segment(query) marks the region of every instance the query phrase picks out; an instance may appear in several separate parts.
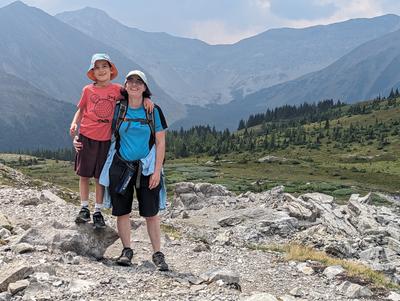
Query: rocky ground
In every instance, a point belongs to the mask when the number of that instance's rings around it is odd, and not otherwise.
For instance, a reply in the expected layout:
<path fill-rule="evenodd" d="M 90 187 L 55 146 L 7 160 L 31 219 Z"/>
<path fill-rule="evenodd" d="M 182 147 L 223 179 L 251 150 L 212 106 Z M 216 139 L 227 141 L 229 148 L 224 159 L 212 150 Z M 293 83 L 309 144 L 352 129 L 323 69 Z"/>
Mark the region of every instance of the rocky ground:
<path fill-rule="evenodd" d="M 250 246 L 280 244 L 295 240 L 313 245 L 338 256 L 358 260 L 385 272 L 396 282 L 399 252 L 397 214 L 393 209 L 368 205 L 368 198 L 352 197 L 348 204 L 339 206 L 328 195 L 310 194 L 296 198 L 283 192 L 281 187 L 258 194 L 249 193 L 237 196 L 218 185 L 183 183 L 176 186 L 176 193 L 167 211 L 163 212 L 163 250 L 171 269 L 167 272 L 159 272 L 151 262 L 151 248 L 143 221 L 134 211 L 132 217 L 132 238 L 135 255 L 133 267 L 119 267 L 114 261 L 122 249 L 115 230 L 115 219 L 108 215 L 106 221 L 109 227 L 101 232 L 94 232 L 90 224 L 77 226 L 72 222 L 79 208 L 64 200 L 64 195 L 50 185 L 33 188 L 25 177 L 17 172 L 1 166 L 0 170 L 4 176 L 13 179 L 12 184 L 0 186 L 0 300 L 227 300 L 260 301 L 279 300 L 284 301 L 305 300 L 400 300 L 400 295 L 363 284 L 356 280 L 347 278 L 340 267 L 324 267 L 314 262 L 302 262 L 286 261 L 283 254 L 270 251 L 253 250 Z"/>

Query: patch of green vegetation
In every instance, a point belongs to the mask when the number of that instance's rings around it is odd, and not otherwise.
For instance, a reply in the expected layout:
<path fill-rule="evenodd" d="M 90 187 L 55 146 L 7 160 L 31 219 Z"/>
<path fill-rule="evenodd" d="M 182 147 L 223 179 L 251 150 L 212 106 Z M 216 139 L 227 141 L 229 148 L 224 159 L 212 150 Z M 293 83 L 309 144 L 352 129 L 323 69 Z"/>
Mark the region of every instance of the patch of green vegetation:
<path fill-rule="evenodd" d="M 327 266 L 341 265 L 345 269 L 348 276 L 353 277 L 360 278 L 379 287 L 383 287 L 391 289 L 400 289 L 400 285 L 396 284 L 386 277 L 383 273 L 377 272 L 366 266 L 360 263 L 349 260 L 341 259 L 332 257 L 324 252 L 316 250 L 313 248 L 307 246 L 295 244 L 287 244 L 285 245 L 252 245 L 248 248 L 255 250 L 268 251 L 272 251 L 281 253 L 285 253 L 285 259 L 288 261 L 298 261 L 303 262 L 309 260 L 315 261 Z"/>
<path fill-rule="evenodd" d="M 166 234 L 170 237 L 178 240 L 182 238 L 182 234 L 181 233 L 177 228 L 172 225 L 168 224 L 161 224 L 160 227 L 161 227 L 161 231 Z"/>
<path fill-rule="evenodd" d="M 370 202 L 372 205 L 381 206 L 392 206 L 392 202 L 391 202 L 385 198 L 378 195 L 374 193 L 371 195 L 371 199 Z"/>

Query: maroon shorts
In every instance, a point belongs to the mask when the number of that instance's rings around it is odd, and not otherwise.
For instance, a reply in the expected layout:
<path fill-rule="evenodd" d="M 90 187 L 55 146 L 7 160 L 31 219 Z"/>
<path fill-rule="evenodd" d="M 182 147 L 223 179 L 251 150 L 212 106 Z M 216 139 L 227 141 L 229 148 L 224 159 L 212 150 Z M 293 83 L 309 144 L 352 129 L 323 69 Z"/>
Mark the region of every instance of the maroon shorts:
<path fill-rule="evenodd" d="M 88 138 L 81 134 L 80 133 L 78 141 L 82 142 L 82 149 L 76 153 L 75 160 L 75 170 L 77 175 L 84 177 L 93 177 L 99 179 L 101 171 L 106 160 L 110 145 L 110 140 L 106 141 L 99 141 Z"/>

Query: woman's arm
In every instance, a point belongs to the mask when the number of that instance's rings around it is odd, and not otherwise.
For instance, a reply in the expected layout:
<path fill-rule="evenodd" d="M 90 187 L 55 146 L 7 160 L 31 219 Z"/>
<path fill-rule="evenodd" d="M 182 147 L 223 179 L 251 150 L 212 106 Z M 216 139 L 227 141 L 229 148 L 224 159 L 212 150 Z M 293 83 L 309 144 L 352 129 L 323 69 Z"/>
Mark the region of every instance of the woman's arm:
<path fill-rule="evenodd" d="M 155 133 L 156 158 L 156 160 L 154 172 L 150 177 L 149 184 L 149 189 L 152 189 L 157 187 L 160 183 L 160 179 L 161 171 L 163 163 L 165 156 L 165 141 L 166 131 L 160 131 Z"/>

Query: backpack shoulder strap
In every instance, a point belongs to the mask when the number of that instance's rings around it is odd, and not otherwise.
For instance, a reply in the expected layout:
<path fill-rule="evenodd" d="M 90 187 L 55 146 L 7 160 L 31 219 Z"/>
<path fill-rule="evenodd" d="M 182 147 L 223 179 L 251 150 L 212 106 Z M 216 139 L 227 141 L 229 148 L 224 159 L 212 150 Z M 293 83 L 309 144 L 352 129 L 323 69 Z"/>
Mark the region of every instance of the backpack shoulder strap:
<path fill-rule="evenodd" d="M 152 112 L 147 112 L 147 110 L 145 110 L 146 114 L 146 119 L 150 128 L 151 134 L 150 140 L 149 142 L 149 146 L 150 148 L 154 145 L 155 141 L 155 124 L 154 111 Z M 154 110 L 156 109 L 155 107 Z"/>
<path fill-rule="evenodd" d="M 113 132 L 116 137 L 118 136 L 118 132 L 122 122 L 124 119 L 126 115 L 128 104 L 128 103 L 127 99 L 123 98 L 117 102 L 115 110 L 114 115 L 112 126 L 112 128 Z"/>

